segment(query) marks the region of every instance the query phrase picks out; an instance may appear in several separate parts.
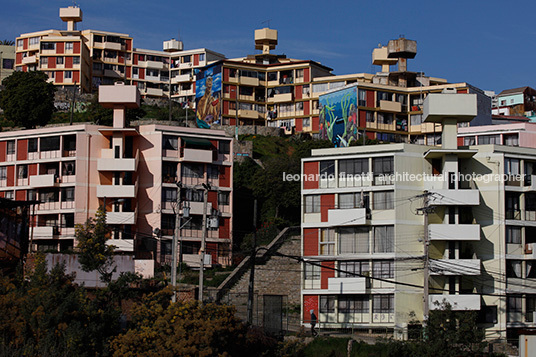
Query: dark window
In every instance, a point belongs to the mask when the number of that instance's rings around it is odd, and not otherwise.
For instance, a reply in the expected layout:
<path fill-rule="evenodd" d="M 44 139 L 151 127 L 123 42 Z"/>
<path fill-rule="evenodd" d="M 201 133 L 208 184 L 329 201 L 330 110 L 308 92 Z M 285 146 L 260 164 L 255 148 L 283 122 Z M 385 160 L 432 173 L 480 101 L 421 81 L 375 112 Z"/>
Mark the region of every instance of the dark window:
<path fill-rule="evenodd" d="M 373 313 L 393 313 L 394 311 L 394 295 L 390 294 L 385 294 L 387 295 L 374 295 L 373 298 Z"/>
<path fill-rule="evenodd" d="M 55 136 L 51 137 L 42 137 L 40 141 L 40 150 L 41 152 L 46 151 L 51 151 L 60 150 L 60 137 L 58 136 Z"/>
<path fill-rule="evenodd" d="M 320 297 L 320 313 L 331 313 L 335 312 L 335 300 L 336 302 L 335 296 L 327 296 L 323 295 L 321 296 Z"/>
<path fill-rule="evenodd" d="M 36 138 L 32 138 L 28 140 L 28 152 L 37 152 L 38 150 L 38 139 Z"/>

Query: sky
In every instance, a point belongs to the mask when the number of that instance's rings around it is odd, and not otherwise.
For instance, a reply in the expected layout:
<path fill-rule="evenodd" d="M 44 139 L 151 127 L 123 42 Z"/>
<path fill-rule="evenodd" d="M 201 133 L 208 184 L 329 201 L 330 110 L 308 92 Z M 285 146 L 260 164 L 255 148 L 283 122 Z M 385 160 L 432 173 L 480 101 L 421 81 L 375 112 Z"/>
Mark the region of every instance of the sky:
<path fill-rule="evenodd" d="M 0 0 L 2 4 L 0 18 L 0 39 L 14 40 L 19 34 L 50 29 L 67 29 L 59 17 L 59 8 L 75 4 L 83 10 L 83 21 L 77 25 L 79 30 L 91 29 L 124 33 L 134 37 L 134 48 L 161 50 L 163 41 L 180 37 L 185 49 L 206 48 L 223 54 L 229 58 L 241 57 L 259 52 L 254 50 L 254 29 L 269 27 L 278 30 L 279 43 L 273 53 L 284 54 L 291 58 L 316 61 L 333 69 L 333 74 L 372 73 L 380 71 L 380 66 L 372 66 L 371 55 L 374 48 L 400 36 L 417 41 L 417 56 L 408 62 L 408 70 L 446 79 L 451 83 L 466 82 L 484 90 L 492 90 L 498 93 L 502 90 L 525 86 L 536 88 L 536 67 L 532 64 L 536 56 L 534 16 L 536 9 L 536 1 L 487 1 L 465 0 L 436 1 L 332 0 L 328 1 L 274 0 L 267 1 L 219 0 L 192 1 L 92 0 L 65 1 L 53 0 Z"/>

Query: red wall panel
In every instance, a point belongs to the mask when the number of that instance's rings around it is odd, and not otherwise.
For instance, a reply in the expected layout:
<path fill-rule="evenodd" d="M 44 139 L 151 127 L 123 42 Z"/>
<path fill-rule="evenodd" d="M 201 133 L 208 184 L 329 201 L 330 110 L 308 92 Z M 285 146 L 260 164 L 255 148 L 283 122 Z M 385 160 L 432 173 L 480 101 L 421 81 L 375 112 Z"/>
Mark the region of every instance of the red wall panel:
<path fill-rule="evenodd" d="M 303 252 L 304 256 L 318 256 L 319 236 L 318 228 L 304 228 L 303 233 Z"/>
<path fill-rule="evenodd" d="M 12 164 L 11 166 L 7 166 L 7 186 L 14 186 L 15 184 L 15 168 Z"/>
<path fill-rule="evenodd" d="M 199 54 L 194 54 L 193 62 L 194 66 L 198 66 L 199 64 Z"/>
<path fill-rule="evenodd" d="M 229 68 L 224 68 L 223 71 L 223 80 L 224 82 L 228 82 L 229 78 Z"/>
<path fill-rule="evenodd" d="M 230 218 L 220 218 L 219 234 L 219 238 L 230 238 Z"/>
<path fill-rule="evenodd" d="M 16 64 L 18 65 L 22 64 L 22 53 L 16 53 Z"/>
<path fill-rule="evenodd" d="M 23 49 L 25 50 L 29 49 L 28 48 L 29 39 L 28 38 L 24 38 L 23 41 Z"/>
<path fill-rule="evenodd" d="M 362 110 L 359 110 L 359 122 L 358 126 L 361 127 L 366 127 L 366 111 Z"/>
<path fill-rule="evenodd" d="M 57 42 L 56 45 L 56 53 L 59 54 L 63 54 L 64 52 L 64 44 L 65 46 L 64 42 Z"/>
<path fill-rule="evenodd" d="M 73 71 L 73 79 L 74 83 L 80 83 L 80 72 L 78 71 Z"/>
<path fill-rule="evenodd" d="M 310 68 L 305 68 L 304 71 L 304 82 L 310 82 Z"/>
<path fill-rule="evenodd" d="M 28 175 L 30 176 L 37 175 L 37 164 L 30 164 L 28 168 Z"/>
<path fill-rule="evenodd" d="M 231 168 L 228 166 L 220 166 L 220 170 L 219 185 L 221 187 L 231 187 L 230 182 L 231 184 Z"/>
<path fill-rule="evenodd" d="M 301 118 L 297 118 L 295 121 L 295 128 L 296 132 L 302 132 L 303 128 L 303 119 Z"/>
<path fill-rule="evenodd" d="M 217 264 L 218 260 L 218 243 L 211 242 L 207 242 L 206 245 L 206 253 L 211 255 L 212 264 Z"/>
<path fill-rule="evenodd" d="M 335 276 L 335 271 L 332 269 L 336 266 L 335 265 L 334 261 L 326 261 L 321 263 L 322 267 L 321 268 L 321 289 L 327 289 L 328 287 L 328 279 Z"/>
<path fill-rule="evenodd" d="M 333 194 L 327 194 L 325 195 L 321 195 L 321 204 L 320 210 L 321 212 L 321 221 L 323 222 L 327 222 L 328 220 L 328 210 L 330 209 L 334 209 L 335 207 L 335 195 Z"/>
<path fill-rule="evenodd" d="M 17 190 L 15 193 L 15 198 L 16 200 L 25 201 L 26 199 L 26 190 Z"/>
<path fill-rule="evenodd" d="M 319 129 L 319 118 L 317 115 L 316 117 L 312 117 L 312 130 L 314 131 L 318 131 Z"/>
<path fill-rule="evenodd" d="M 213 208 L 217 209 L 218 205 L 218 193 L 215 191 L 209 191 L 207 195 L 207 202 L 211 204 Z"/>
<path fill-rule="evenodd" d="M 303 86 L 299 85 L 295 87 L 295 99 L 297 100 L 302 99 L 302 87 Z"/>
<path fill-rule="evenodd" d="M 0 162 L 4 162 L 6 161 L 7 149 L 7 142 L 5 141 L 1 141 L 0 144 Z"/>
<path fill-rule="evenodd" d="M 317 189 L 319 186 L 318 181 L 319 167 L 319 163 L 317 162 L 304 162 L 304 169 L 303 167 L 305 178 L 304 176 L 303 187 L 305 189 Z"/>
<path fill-rule="evenodd" d="M 312 102 L 308 101 L 305 101 L 303 105 L 304 107 L 304 115 L 310 115 L 310 103 Z"/>
<path fill-rule="evenodd" d="M 55 82 L 58 83 L 63 83 L 63 71 L 56 71 L 55 76 Z"/>
<path fill-rule="evenodd" d="M 65 59 L 65 68 L 72 68 L 73 66 L 73 57 L 69 56 L 66 56 Z"/>
<path fill-rule="evenodd" d="M 73 45 L 73 53 L 76 54 L 80 54 L 81 52 L 81 43 L 79 42 L 74 42 Z"/>
<path fill-rule="evenodd" d="M 457 140 L 457 145 L 460 146 L 464 146 L 464 138 L 462 137 L 458 137 Z"/>
<path fill-rule="evenodd" d="M 304 313 L 303 319 L 305 323 L 310 323 L 311 319 L 311 316 L 310 311 L 313 310 L 315 315 L 316 317 L 317 315 L 317 322 L 318 320 L 319 299 L 318 295 L 304 295 L 303 298 L 303 315 Z"/>
<path fill-rule="evenodd" d="M 145 69 L 143 68 L 139 68 L 139 79 L 145 79 Z"/>
<path fill-rule="evenodd" d="M 375 107 L 374 98 L 374 91 L 367 90 L 366 93 L 366 106 L 369 107 Z"/>
<path fill-rule="evenodd" d="M 26 139 L 22 139 L 17 141 L 17 160 L 27 160 L 28 140 Z"/>

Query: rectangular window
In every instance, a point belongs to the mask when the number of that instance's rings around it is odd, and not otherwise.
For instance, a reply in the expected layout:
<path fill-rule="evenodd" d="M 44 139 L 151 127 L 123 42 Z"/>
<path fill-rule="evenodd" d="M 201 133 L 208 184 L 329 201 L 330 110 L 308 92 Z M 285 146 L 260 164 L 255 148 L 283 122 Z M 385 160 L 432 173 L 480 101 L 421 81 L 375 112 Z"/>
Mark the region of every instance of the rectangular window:
<path fill-rule="evenodd" d="M 339 273 L 339 277 L 345 277 L 366 276 L 370 276 L 370 265 L 368 261 L 341 261 L 339 264 L 339 270 L 341 270 Z"/>
<path fill-rule="evenodd" d="M 320 266 L 306 263 L 304 263 L 304 279 L 307 280 L 320 280 L 321 276 L 321 268 Z"/>
<path fill-rule="evenodd" d="M 19 165 L 18 168 L 18 179 L 24 179 L 28 178 L 28 165 Z"/>
<path fill-rule="evenodd" d="M 218 150 L 219 154 L 221 154 L 226 155 L 230 153 L 230 142 L 228 141 L 220 141 L 218 146 Z"/>
<path fill-rule="evenodd" d="M 320 195 L 309 195 L 305 196 L 305 213 L 319 213 L 320 211 Z"/>
<path fill-rule="evenodd" d="M 420 125 L 422 122 L 422 114 L 416 114 L 414 115 L 410 115 L 410 124 L 413 125 Z"/>
<path fill-rule="evenodd" d="M 373 264 L 373 277 L 376 278 L 386 279 L 390 279 L 394 278 L 394 262 L 392 261 L 374 261 Z"/>
<path fill-rule="evenodd" d="M 219 167 L 216 165 L 207 164 L 207 175 L 208 179 L 215 180 L 219 178 Z"/>
<path fill-rule="evenodd" d="M 344 295 L 341 295 L 338 302 L 339 312 L 348 314 L 351 313 L 369 313 L 369 295 L 352 295 L 348 296 Z"/>
<path fill-rule="evenodd" d="M 72 51 L 73 49 L 73 43 L 71 42 L 66 42 L 65 45 L 65 50 L 68 51 Z"/>
<path fill-rule="evenodd" d="M 66 188 L 62 188 L 61 190 L 62 202 L 73 202 L 75 198 L 74 194 L 75 190 L 75 188 L 73 187 L 70 187 Z"/>
<path fill-rule="evenodd" d="M 203 165 L 201 164 L 183 164 L 182 166 L 181 164 L 182 170 L 182 176 L 184 177 L 199 178 L 203 178 L 204 174 Z"/>
<path fill-rule="evenodd" d="M 509 135 L 503 135 L 504 145 L 511 146 L 519 146 L 519 139 L 518 134 L 513 134 Z"/>
<path fill-rule="evenodd" d="M 394 295 L 392 294 L 387 294 L 383 295 L 374 295 L 373 298 L 373 313 L 393 313 L 394 311 Z"/>
<path fill-rule="evenodd" d="M 7 167 L 3 166 L 1 167 L 0 168 L 0 180 L 6 180 L 7 178 Z"/>
<path fill-rule="evenodd" d="M 344 254 L 369 253 L 369 229 L 362 227 L 349 227 L 347 228 L 339 228 L 339 253 Z"/>
<path fill-rule="evenodd" d="M 56 64 L 59 65 L 63 65 L 64 61 L 64 58 L 60 56 L 61 57 L 56 57 Z"/>
<path fill-rule="evenodd" d="M 320 255 L 334 255 L 335 253 L 335 231 L 332 229 L 322 229 L 320 232 Z"/>
<path fill-rule="evenodd" d="M 206 54 L 202 53 L 200 54 L 199 55 L 199 60 L 200 62 L 205 61 L 205 55 Z"/>
<path fill-rule="evenodd" d="M 478 143 L 479 145 L 490 144 L 494 144 L 499 145 L 500 143 L 500 135 L 482 135 L 478 137 Z"/>
<path fill-rule="evenodd" d="M 508 175 L 519 175 L 520 173 L 520 160 L 518 159 L 505 159 L 505 174 Z"/>
<path fill-rule="evenodd" d="M 162 201 L 167 202 L 176 202 L 177 200 L 177 189 L 164 187 L 163 189 L 162 187 Z"/>
<path fill-rule="evenodd" d="M 17 42 L 17 47 L 23 47 L 24 42 L 23 39 L 18 39 Z"/>
<path fill-rule="evenodd" d="M 369 165 L 368 158 L 363 159 L 351 159 L 339 160 L 339 176 L 356 176 L 367 175 L 369 171 Z"/>
<path fill-rule="evenodd" d="M 183 191 L 184 193 L 184 200 L 188 201 L 197 202 L 202 202 L 204 201 L 203 192 L 202 190 L 191 189 L 187 189 Z"/>
<path fill-rule="evenodd" d="M 475 145 L 475 136 L 467 136 L 463 138 L 464 142 L 464 146 L 468 146 Z"/>
<path fill-rule="evenodd" d="M 80 57 L 73 57 L 73 65 L 81 64 L 80 63 Z"/>
<path fill-rule="evenodd" d="M 60 150 L 60 137 L 58 136 L 55 136 L 51 137 L 42 137 L 40 140 L 40 150 L 41 152 L 46 151 L 53 151 Z"/>
<path fill-rule="evenodd" d="M 72 71 L 65 71 L 64 74 L 64 79 L 72 79 Z"/>
<path fill-rule="evenodd" d="M 163 137 L 163 149 L 168 150 L 178 150 L 178 137 L 175 136 L 165 135 Z"/>
<path fill-rule="evenodd" d="M 374 238 L 374 253 L 387 253 L 394 252 L 394 226 L 373 226 Z"/>
<path fill-rule="evenodd" d="M 382 191 L 378 192 L 374 192 L 373 195 L 373 209 L 376 210 L 383 210 L 394 209 L 394 191 Z"/>
<path fill-rule="evenodd" d="M 218 194 L 218 205 L 229 205 L 230 203 L 230 192 L 226 191 L 219 191 Z"/>
<path fill-rule="evenodd" d="M 377 158 L 373 158 L 372 162 L 374 179 L 374 185 L 387 185 L 392 184 L 391 175 L 395 174 L 394 173 L 394 157 L 381 157 Z"/>
<path fill-rule="evenodd" d="M 14 198 L 14 191 L 5 191 L 4 193 L 4 197 L 7 199 L 9 199 L 13 200 Z"/>
<path fill-rule="evenodd" d="M 521 227 L 507 226 L 506 227 L 506 243 L 515 244 L 521 244 Z"/>
<path fill-rule="evenodd" d="M 335 304 L 336 298 L 335 296 L 327 295 L 323 295 L 321 296 L 320 297 L 320 310 L 319 308 L 320 313 L 334 313 L 335 311 Z"/>
<path fill-rule="evenodd" d="M 514 313 L 521 313 L 522 311 L 522 297 L 520 296 L 507 296 L 507 312 Z"/>
<path fill-rule="evenodd" d="M 52 42 L 42 42 L 41 45 L 41 49 L 44 50 L 55 50 L 56 48 L 56 43 Z"/>
<path fill-rule="evenodd" d="M 9 140 L 11 141 L 7 141 L 7 149 L 6 151 L 8 155 L 13 154 L 15 154 L 15 141 L 13 140 Z"/>
<path fill-rule="evenodd" d="M 44 65 L 48 65 L 48 57 L 41 57 L 40 60 L 41 64 Z"/>
<path fill-rule="evenodd" d="M 38 139 L 36 138 L 32 138 L 28 140 L 28 152 L 37 152 L 38 150 Z"/>

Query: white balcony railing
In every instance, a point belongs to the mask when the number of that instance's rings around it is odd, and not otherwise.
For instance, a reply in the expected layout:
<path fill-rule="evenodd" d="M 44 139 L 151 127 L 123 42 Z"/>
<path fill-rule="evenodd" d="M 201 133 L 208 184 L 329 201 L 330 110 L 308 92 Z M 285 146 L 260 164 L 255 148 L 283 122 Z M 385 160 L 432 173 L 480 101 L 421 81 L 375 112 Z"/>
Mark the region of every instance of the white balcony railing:
<path fill-rule="evenodd" d="M 476 241 L 480 240 L 480 225 L 476 224 L 429 224 L 429 234 L 430 240 L 438 240 L 461 241 Z"/>
<path fill-rule="evenodd" d="M 353 209 L 332 209 L 328 210 L 328 222 L 333 226 L 348 226 L 361 225 L 366 224 L 366 208 L 355 208 Z"/>
<path fill-rule="evenodd" d="M 364 294 L 366 291 L 366 278 L 364 277 L 338 278 L 328 278 L 328 290 L 330 294 Z"/>
<path fill-rule="evenodd" d="M 431 275 L 472 275 L 472 276 L 481 274 L 481 263 L 480 259 L 441 259 L 437 260 L 430 260 L 430 267 Z"/>
<path fill-rule="evenodd" d="M 212 162 L 213 154 L 212 150 L 208 150 L 194 149 L 185 148 L 183 152 L 183 154 L 181 158 L 181 161 L 197 162 L 204 163 L 210 163 Z"/>
<path fill-rule="evenodd" d="M 47 174 L 49 175 L 38 175 L 30 176 L 30 186 L 32 186 L 36 188 L 45 187 L 54 187 L 58 180 L 56 175 L 52 174 Z"/>

